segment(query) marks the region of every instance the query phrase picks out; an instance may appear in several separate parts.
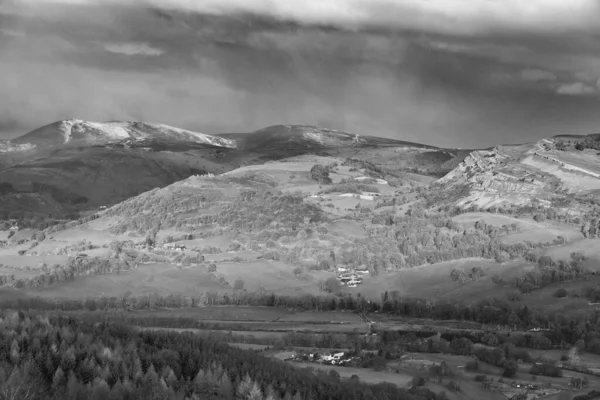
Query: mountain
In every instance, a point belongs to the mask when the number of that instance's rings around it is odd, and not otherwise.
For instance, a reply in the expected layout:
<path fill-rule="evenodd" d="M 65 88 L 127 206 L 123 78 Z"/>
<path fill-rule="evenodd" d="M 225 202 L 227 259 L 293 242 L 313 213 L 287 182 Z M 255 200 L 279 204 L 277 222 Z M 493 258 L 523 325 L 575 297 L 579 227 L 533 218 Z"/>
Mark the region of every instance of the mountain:
<path fill-rule="evenodd" d="M 4 184 L 0 213 L 22 212 L 46 215 L 49 208 L 53 215 L 65 215 L 81 209 L 120 202 L 132 196 L 157 187 L 162 187 L 195 174 L 221 173 L 237 167 L 237 163 L 225 157 L 226 153 L 235 151 L 236 143 L 228 139 L 163 125 L 138 122 L 110 122 L 102 123 L 78 120 L 67 120 L 56 122 L 32 131 L 20 137 L 0 144 L 3 162 L 0 166 L 0 183 Z"/>
<path fill-rule="evenodd" d="M 390 139 L 359 135 L 311 126 L 277 125 L 247 133 L 209 135 L 164 125 L 130 121 L 94 122 L 72 119 L 52 123 L 32 131 L 18 138 L 0 143 L 0 183 L 4 185 L 1 196 L 0 210 L 5 216 L 27 214 L 47 215 L 51 209 L 51 214 L 58 216 L 114 204 L 146 191 L 167 185 L 197 174 L 220 174 L 242 166 L 262 164 L 266 162 L 309 153 L 320 154 L 334 154 L 339 157 L 357 158 L 399 173 L 408 171 L 420 174 L 439 175 L 450 170 L 462 155 L 458 153 L 425 145 Z M 428 179 L 415 176 L 412 180 Z"/>
<path fill-rule="evenodd" d="M 234 148 L 236 143 L 227 139 L 173 127 L 161 124 L 152 124 L 140 122 L 116 121 L 102 123 L 72 119 L 51 123 L 10 141 L 16 151 L 20 146 L 24 149 L 38 149 L 42 147 L 89 146 L 120 142 L 168 141 L 179 142 L 188 142 L 212 146 Z"/>
<path fill-rule="evenodd" d="M 520 206 L 530 204 L 532 200 L 546 206 L 568 199 L 585 199 L 600 193 L 600 154 L 596 148 L 597 135 L 579 136 L 568 136 L 562 135 L 527 144 L 498 146 L 488 150 L 479 150 L 471 152 L 456 168 L 433 184 L 447 193 L 454 193 L 447 200 L 463 207 L 473 206 L 481 208 Z"/>
<path fill-rule="evenodd" d="M 418 148 L 436 149 L 436 147 L 403 141 L 348 133 L 314 126 L 296 125 L 274 125 L 249 133 L 239 133 L 221 134 L 217 136 L 237 141 L 238 148 L 249 151 L 275 151 L 279 150 L 296 151 L 335 149 L 370 147 L 391 147 L 410 146 Z"/>

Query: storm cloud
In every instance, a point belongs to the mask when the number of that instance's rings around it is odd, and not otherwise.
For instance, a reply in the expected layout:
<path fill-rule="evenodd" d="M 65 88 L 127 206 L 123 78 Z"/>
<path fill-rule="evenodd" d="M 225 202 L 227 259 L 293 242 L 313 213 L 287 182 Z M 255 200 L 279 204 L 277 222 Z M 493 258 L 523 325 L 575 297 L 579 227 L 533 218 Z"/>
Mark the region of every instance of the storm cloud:
<path fill-rule="evenodd" d="M 74 118 L 97 120 L 139 120 L 164 123 L 208 133 L 252 131 L 273 124 L 311 124 L 363 134 L 390 137 L 444 146 L 477 147 L 534 139 L 555 134 L 597 132 L 600 128 L 600 31 L 598 1 L 557 1 L 551 0 L 466 2 L 459 0 L 333 0 L 311 1 L 273 0 L 123 0 L 9 0 L 0 5 L 0 137 L 12 137 L 56 120 Z"/>

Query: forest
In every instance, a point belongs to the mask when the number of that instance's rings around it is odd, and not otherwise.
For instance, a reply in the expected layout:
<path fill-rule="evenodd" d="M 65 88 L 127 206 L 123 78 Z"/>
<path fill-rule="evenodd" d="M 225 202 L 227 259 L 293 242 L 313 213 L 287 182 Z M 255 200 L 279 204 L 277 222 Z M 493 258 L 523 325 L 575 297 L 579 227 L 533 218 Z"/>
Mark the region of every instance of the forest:
<path fill-rule="evenodd" d="M 89 324 L 69 317 L 48 317 L 25 312 L 4 311 L 0 320 L 0 396 L 5 399 L 33 400 L 40 399 L 89 399 L 198 400 L 202 399 L 295 400 L 373 400 L 382 399 L 399 400 L 444 399 L 446 394 L 436 394 L 425 388 L 402 389 L 390 384 L 366 385 L 356 381 L 342 380 L 336 375 L 316 375 L 293 367 L 284 362 L 263 357 L 251 351 L 242 350 L 195 335 L 163 332 L 137 332 L 124 325 L 112 323 Z"/>

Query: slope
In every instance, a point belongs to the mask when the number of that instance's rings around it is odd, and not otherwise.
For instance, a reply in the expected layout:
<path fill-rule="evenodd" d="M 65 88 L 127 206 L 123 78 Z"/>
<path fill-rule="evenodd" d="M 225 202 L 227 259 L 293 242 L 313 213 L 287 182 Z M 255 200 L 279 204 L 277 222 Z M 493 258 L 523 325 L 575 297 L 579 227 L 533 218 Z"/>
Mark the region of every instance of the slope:
<path fill-rule="evenodd" d="M 119 202 L 153 188 L 162 187 L 195 174 L 221 173 L 237 167 L 243 154 L 235 151 L 236 143 L 230 140 L 163 125 L 137 122 L 116 122 L 100 123 L 77 120 L 67 120 L 53 123 L 30 132 L 13 140 L 2 142 L 3 162 L 0 166 L 0 182 L 10 188 L 10 193 L 0 193 L 1 211 L 15 217 L 22 215 L 40 214 L 49 208 L 43 204 L 52 203 L 51 214 L 58 216 Z M 15 196 L 29 199 L 16 205 Z"/>
<path fill-rule="evenodd" d="M 9 185 L 12 196 L 28 196 L 29 200 L 16 207 L 13 199 L 0 197 L 4 205 L 2 211 L 14 217 L 39 213 L 47 208 L 42 198 L 55 204 L 51 207 L 55 216 L 65 215 L 116 203 L 153 188 L 162 187 L 195 174 L 220 174 L 245 165 L 255 165 L 292 156 L 310 153 L 325 155 L 335 153 L 340 157 L 367 161 L 376 167 L 383 166 L 390 172 L 414 172 L 421 174 L 438 175 L 441 168 L 456 159 L 457 155 L 443 149 L 395 140 L 365 136 L 308 126 L 282 125 L 268 127 L 251 133 L 237 134 L 208 135 L 163 125 L 138 122 L 110 122 L 102 123 L 77 120 L 64 120 L 47 125 L 13 140 L 0 143 L 2 162 L 0 166 L 0 182 Z M 429 178 L 418 175 L 409 178 L 417 184 L 428 182 Z"/>
<path fill-rule="evenodd" d="M 573 201 L 591 196 L 600 190 L 600 157 L 596 150 L 588 149 L 577 150 L 574 143 L 565 142 L 565 137 L 557 137 L 549 139 L 543 139 L 535 143 L 509 146 L 498 146 L 490 150 L 480 150 L 471 152 L 458 166 L 434 184 L 450 195 L 447 200 L 463 207 L 489 208 L 494 207 L 526 206 L 535 203 L 547 208 L 557 202 L 568 202 L 563 206 L 574 206 Z"/>

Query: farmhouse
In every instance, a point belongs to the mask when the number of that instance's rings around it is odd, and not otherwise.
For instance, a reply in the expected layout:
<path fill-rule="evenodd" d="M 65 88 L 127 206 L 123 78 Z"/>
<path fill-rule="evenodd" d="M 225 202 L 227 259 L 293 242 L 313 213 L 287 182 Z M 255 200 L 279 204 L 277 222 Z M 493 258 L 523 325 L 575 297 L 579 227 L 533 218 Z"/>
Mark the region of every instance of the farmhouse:
<path fill-rule="evenodd" d="M 168 243 L 167 243 L 163 245 L 163 248 L 167 249 L 171 249 L 175 250 L 182 251 L 186 250 L 186 246 L 182 244 Z"/>

